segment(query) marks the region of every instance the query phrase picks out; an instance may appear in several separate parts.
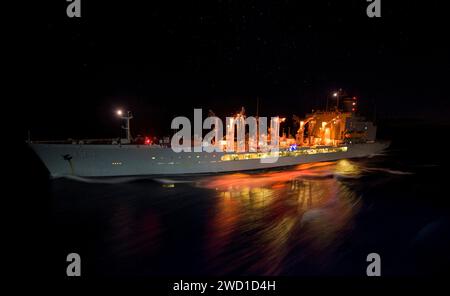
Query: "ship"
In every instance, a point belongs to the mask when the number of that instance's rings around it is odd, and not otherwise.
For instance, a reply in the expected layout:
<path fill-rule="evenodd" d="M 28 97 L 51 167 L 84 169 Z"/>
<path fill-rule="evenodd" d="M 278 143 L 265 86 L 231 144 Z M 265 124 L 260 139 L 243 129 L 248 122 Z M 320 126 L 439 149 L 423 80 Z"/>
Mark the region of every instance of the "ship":
<path fill-rule="evenodd" d="M 293 120 L 297 128 L 295 136 L 284 133 L 279 139 L 277 151 L 263 151 L 259 149 L 253 152 L 243 151 L 239 152 L 224 145 L 220 152 L 175 152 L 170 146 L 168 137 L 156 143 L 148 138 L 132 139 L 130 131 L 130 121 L 133 117 L 131 112 L 117 112 L 125 122 L 126 138 L 99 140 L 35 141 L 27 142 L 46 166 L 52 179 L 67 176 L 90 177 L 148 176 L 166 176 L 196 174 L 211 174 L 279 168 L 309 163 L 368 157 L 382 153 L 389 145 L 389 141 L 380 141 L 376 139 L 377 128 L 374 123 L 359 115 L 356 110 L 357 101 L 356 97 L 343 98 L 339 105 L 339 95 L 335 95 L 338 103 L 330 110 L 314 110 L 302 119 L 294 115 Z M 266 162 L 261 160 L 272 157 L 277 157 L 275 162 Z M 242 112 L 235 116 L 245 116 Z"/>

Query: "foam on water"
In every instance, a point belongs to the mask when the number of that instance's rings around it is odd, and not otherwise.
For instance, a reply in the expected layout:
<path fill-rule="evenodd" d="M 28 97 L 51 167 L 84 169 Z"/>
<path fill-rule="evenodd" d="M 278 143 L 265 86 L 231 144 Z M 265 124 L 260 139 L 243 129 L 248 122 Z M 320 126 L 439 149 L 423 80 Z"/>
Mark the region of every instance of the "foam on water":
<path fill-rule="evenodd" d="M 412 175 L 413 173 L 411 172 L 395 170 L 387 168 L 365 168 L 364 170 L 367 172 L 377 172 L 375 171 L 383 172 L 395 175 Z"/>

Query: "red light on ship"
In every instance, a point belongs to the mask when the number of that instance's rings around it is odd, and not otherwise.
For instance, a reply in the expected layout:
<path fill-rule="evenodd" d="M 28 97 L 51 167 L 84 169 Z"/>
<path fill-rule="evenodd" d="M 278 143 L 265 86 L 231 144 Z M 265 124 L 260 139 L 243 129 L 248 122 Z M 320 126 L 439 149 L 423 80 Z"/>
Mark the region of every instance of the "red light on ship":
<path fill-rule="evenodd" d="M 151 141 L 149 137 L 145 137 L 144 144 L 146 145 L 150 145 L 151 143 Z"/>

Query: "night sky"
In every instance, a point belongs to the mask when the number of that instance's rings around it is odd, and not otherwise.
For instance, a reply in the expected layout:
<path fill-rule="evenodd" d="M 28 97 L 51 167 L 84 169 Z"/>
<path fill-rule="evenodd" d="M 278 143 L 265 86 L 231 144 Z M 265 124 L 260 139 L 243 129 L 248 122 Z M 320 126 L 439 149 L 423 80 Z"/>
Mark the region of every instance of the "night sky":
<path fill-rule="evenodd" d="M 29 62 L 25 72 L 31 82 L 17 92 L 17 101 L 24 109 L 19 120 L 24 137 L 29 128 L 34 139 L 63 139 L 71 137 L 107 138 L 117 136 L 120 124 L 114 113 L 117 108 L 132 110 L 136 117 L 133 121 L 133 134 L 168 135 L 172 118 L 179 115 L 191 116 L 194 108 L 212 109 L 217 115 L 224 117 L 244 105 L 250 115 L 255 113 L 256 97 L 260 97 L 260 115 L 302 116 L 313 108 L 324 107 L 327 95 L 338 87 L 360 98 L 360 110 L 371 116 L 376 111 L 378 120 L 393 118 L 434 122 L 448 121 L 448 77 L 449 63 L 448 28 L 444 9 L 435 1 L 382 1 L 382 17 L 377 19 L 366 16 L 367 1 L 243 1 L 213 0 L 201 2 L 191 1 L 146 1 L 141 3 L 82 0 L 82 17 L 70 19 L 66 15 L 66 1 L 39 2 L 40 13 L 35 12 L 37 21 L 28 26 L 22 38 Z"/>

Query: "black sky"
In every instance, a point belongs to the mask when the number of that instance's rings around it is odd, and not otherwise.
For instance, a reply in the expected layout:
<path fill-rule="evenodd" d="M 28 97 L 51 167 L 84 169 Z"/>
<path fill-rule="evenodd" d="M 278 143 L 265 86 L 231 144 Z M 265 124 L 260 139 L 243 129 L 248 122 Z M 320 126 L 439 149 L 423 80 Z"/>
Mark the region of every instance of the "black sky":
<path fill-rule="evenodd" d="M 82 19 L 70 19 L 65 15 L 66 1 L 39 4 L 42 14 L 38 14 L 37 21 L 27 26 L 24 38 L 28 62 L 25 76 L 34 80 L 17 93 L 17 101 L 24 106 L 22 130 L 31 129 L 33 135 L 40 138 L 103 137 L 116 136 L 119 126 L 113 112 L 118 106 L 135 112 L 135 133 L 162 134 L 169 130 L 171 119 L 177 115 L 191 115 L 194 107 L 212 109 L 222 117 L 244 105 L 250 114 L 255 113 L 256 97 L 260 97 L 260 115 L 302 115 L 311 109 L 323 106 L 330 91 L 339 87 L 360 98 L 361 109 L 372 115 L 375 104 L 379 118 L 413 118 L 431 121 L 444 121 L 448 115 L 448 69 L 449 64 L 448 29 L 445 11 L 437 1 L 382 1 L 382 18 L 370 20 L 366 15 L 366 1 L 240 1 L 146 1 L 141 3 L 82 0 Z"/>

